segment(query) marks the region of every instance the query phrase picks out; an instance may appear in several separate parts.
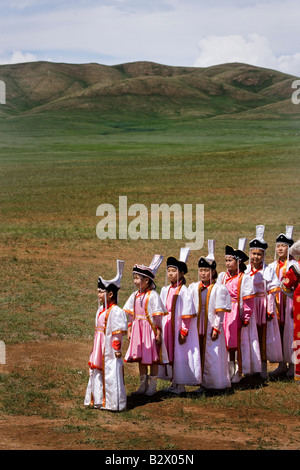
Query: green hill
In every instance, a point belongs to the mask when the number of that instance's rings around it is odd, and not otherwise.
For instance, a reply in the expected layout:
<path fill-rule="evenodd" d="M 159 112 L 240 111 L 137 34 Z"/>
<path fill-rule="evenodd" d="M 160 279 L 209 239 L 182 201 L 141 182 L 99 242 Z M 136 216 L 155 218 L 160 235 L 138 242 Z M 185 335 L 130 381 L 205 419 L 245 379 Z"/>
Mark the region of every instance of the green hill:
<path fill-rule="evenodd" d="M 208 117 L 213 118 L 224 117 L 263 118 L 261 117 L 275 118 L 284 116 L 299 117 L 299 109 L 291 103 L 292 90 L 291 86 L 296 77 L 273 70 L 237 63 L 226 64 L 205 68 L 167 66 L 149 62 L 139 62 L 110 66 L 95 64 L 86 64 L 78 65 L 43 62 L 33 62 L 21 64 L 0 66 L 0 79 L 6 83 L 7 97 L 7 104 L 0 109 L 2 115 L 19 115 L 63 110 L 68 111 L 94 110 L 106 115 L 128 116 L 153 115 L 169 117 Z"/>

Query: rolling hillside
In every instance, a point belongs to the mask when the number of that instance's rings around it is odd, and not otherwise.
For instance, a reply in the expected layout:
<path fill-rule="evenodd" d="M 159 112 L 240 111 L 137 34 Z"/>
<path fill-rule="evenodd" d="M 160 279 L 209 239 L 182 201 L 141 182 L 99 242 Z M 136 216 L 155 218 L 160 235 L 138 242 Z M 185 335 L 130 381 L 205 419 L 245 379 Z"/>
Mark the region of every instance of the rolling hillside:
<path fill-rule="evenodd" d="M 220 65 L 206 68 L 172 67 L 149 62 L 140 62 L 109 66 L 97 64 L 86 64 L 78 65 L 41 62 L 0 66 L 0 79 L 6 83 L 7 97 L 7 105 L 0 108 L 1 116 L 6 116 L 47 112 L 84 110 L 100 112 L 104 115 L 130 116 L 149 115 L 172 117 L 217 117 L 272 118 L 287 116 L 299 118 L 299 108 L 291 103 L 292 90 L 291 85 L 296 78 L 277 71 L 236 63 Z"/>

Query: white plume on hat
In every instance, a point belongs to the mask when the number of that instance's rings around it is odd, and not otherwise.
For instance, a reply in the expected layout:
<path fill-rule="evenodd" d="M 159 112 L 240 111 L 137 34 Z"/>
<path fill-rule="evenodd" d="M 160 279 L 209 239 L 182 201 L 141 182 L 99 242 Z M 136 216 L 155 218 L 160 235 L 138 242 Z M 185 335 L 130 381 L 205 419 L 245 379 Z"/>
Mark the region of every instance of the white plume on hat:
<path fill-rule="evenodd" d="M 259 241 L 264 241 L 264 236 L 265 226 L 263 225 L 257 225 L 256 228 L 256 239 L 261 240 Z"/>
<path fill-rule="evenodd" d="M 256 237 L 248 243 L 251 250 L 253 248 L 258 248 L 264 250 L 265 250 L 268 248 L 268 244 L 267 243 L 264 239 L 264 235 L 265 227 L 264 225 L 257 225 L 256 228 Z"/>
<path fill-rule="evenodd" d="M 294 227 L 290 225 L 286 225 L 286 233 L 280 233 L 277 238 L 276 241 L 278 243 L 285 243 L 290 245 L 290 247 L 293 243 L 293 238 L 292 240 L 293 235 L 293 231 Z"/>
<path fill-rule="evenodd" d="M 239 238 L 238 246 L 238 250 L 245 251 L 246 241 L 247 243 L 247 238 Z"/>
<path fill-rule="evenodd" d="M 205 259 L 211 262 L 215 260 L 215 255 L 214 257 L 215 249 L 215 240 L 211 239 L 209 239 L 208 242 L 208 254 Z"/>
<path fill-rule="evenodd" d="M 289 225 L 287 226 L 286 227 L 286 237 L 292 239 L 293 237 L 293 231 L 294 227 Z"/>
<path fill-rule="evenodd" d="M 183 247 L 180 249 L 180 253 L 179 260 L 180 262 L 187 263 L 187 260 L 189 256 L 191 249 L 188 247 Z"/>
<path fill-rule="evenodd" d="M 117 273 L 115 277 L 113 279 L 109 280 L 104 280 L 100 275 L 99 278 L 105 287 L 107 287 L 111 284 L 115 285 L 116 287 L 120 288 L 122 278 L 124 269 L 125 261 L 117 259 Z"/>
<path fill-rule="evenodd" d="M 157 272 L 161 264 L 163 259 L 163 255 L 155 254 L 150 264 L 149 269 L 156 275 Z"/>

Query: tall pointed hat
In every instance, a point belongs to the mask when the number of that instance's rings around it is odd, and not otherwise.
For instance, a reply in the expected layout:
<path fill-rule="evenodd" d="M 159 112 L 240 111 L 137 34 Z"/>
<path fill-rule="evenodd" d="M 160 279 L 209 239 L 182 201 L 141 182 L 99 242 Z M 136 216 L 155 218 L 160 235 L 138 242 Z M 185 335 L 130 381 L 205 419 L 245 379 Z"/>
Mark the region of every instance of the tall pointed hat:
<path fill-rule="evenodd" d="M 162 262 L 163 258 L 163 256 L 158 254 L 155 254 L 149 266 L 135 264 L 133 268 L 133 274 L 139 274 L 145 276 L 149 278 L 153 281 Z"/>
<path fill-rule="evenodd" d="M 117 259 L 117 273 L 116 275 L 113 279 L 109 280 L 105 280 L 100 276 L 99 275 L 98 282 L 98 289 L 109 290 L 113 290 L 117 291 L 120 289 L 124 268 L 125 262 L 122 260 Z"/>
<path fill-rule="evenodd" d="M 255 248 L 265 250 L 268 248 L 268 244 L 267 243 L 264 239 L 264 235 L 265 227 L 264 225 L 257 225 L 256 228 L 256 237 L 249 242 L 249 244 L 250 250 Z"/>
<path fill-rule="evenodd" d="M 188 247 L 184 247 L 180 249 L 180 254 L 179 259 L 178 259 L 174 257 L 168 257 L 167 262 L 167 267 L 175 267 L 185 274 L 188 272 L 187 263 L 186 265 L 190 252 L 190 248 Z"/>
<path fill-rule="evenodd" d="M 208 242 L 208 255 L 205 257 L 203 256 L 199 258 L 198 263 L 198 267 L 206 267 L 211 269 L 215 269 L 216 267 L 215 254 L 214 256 L 215 250 L 215 240 L 209 239 Z"/>
<path fill-rule="evenodd" d="M 288 245 L 290 247 L 293 245 L 294 241 L 292 237 L 293 237 L 293 226 L 286 226 L 286 230 L 285 234 L 283 233 L 279 234 L 277 238 L 276 239 L 276 243 L 284 243 Z"/>

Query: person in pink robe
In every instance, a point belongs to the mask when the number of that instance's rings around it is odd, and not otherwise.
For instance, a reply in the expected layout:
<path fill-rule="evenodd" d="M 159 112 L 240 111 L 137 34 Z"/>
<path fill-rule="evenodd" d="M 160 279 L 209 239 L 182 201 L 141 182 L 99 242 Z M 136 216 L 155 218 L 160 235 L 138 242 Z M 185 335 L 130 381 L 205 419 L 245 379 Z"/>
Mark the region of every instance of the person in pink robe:
<path fill-rule="evenodd" d="M 252 283 L 250 277 L 244 274 L 246 268 L 245 263 L 248 259 L 248 257 L 241 248 L 236 250 L 226 244 L 225 251 L 225 261 L 227 272 L 220 273 L 217 282 L 226 286 L 231 298 L 231 312 L 225 313 L 223 325 L 227 348 L 229 353 L 229 366 L 231 381 L 233 383 L 238 383 L 242 378 L 243 373 L 248 375 L 260 372 L 261 368 L 256 326 L 252 318 L 253 311 L 254 297 Z M 244 246 L 246 239 L 240 239 Z"/>
<path fill-rule="evenodd" d="M 266 380 L 268 378 L 267 361 L 272 362 L 282 362 L 282 349 L 279 328 L 276 313 L 275 293 L 280 292 L 280 285 L 275 270 L 265 263 L 265 253 L 268 247 L 267 243 L 263 238 L 265 226 L 259 224 L 256 228 L 256 237 L 249 242 L 250 254 L 250 262 L 245 272 L 251 277 L 255 294 L 254 311 L 259 339 L 262 369 L 261 374 L 262 378 Z"/>
<path fill-rule="evenodd" d="M 168 363 L 168 360 L 162 336 L 162 318 L 166 314 L 166 310 L 155 288 L 154 278 L 162 260 L 162 256 L 155 255 L 149 267 L 142 265 L 135 265 L 133 268 L 133 278 L 137 291 L 131 294 L 123 308 L 129 317 L 128 332 L 129 346 L 125 356 L 124 361 L 129 363 L 134 362 L 139 363 L 140 385 L 138 389 L 134 394 L 144 394 L 151 396 L 155 394 L 156 390 L 158 371 L 158 364 Z M 148 375 L 148 366 L 150 369 L 150 375 Z"/>

